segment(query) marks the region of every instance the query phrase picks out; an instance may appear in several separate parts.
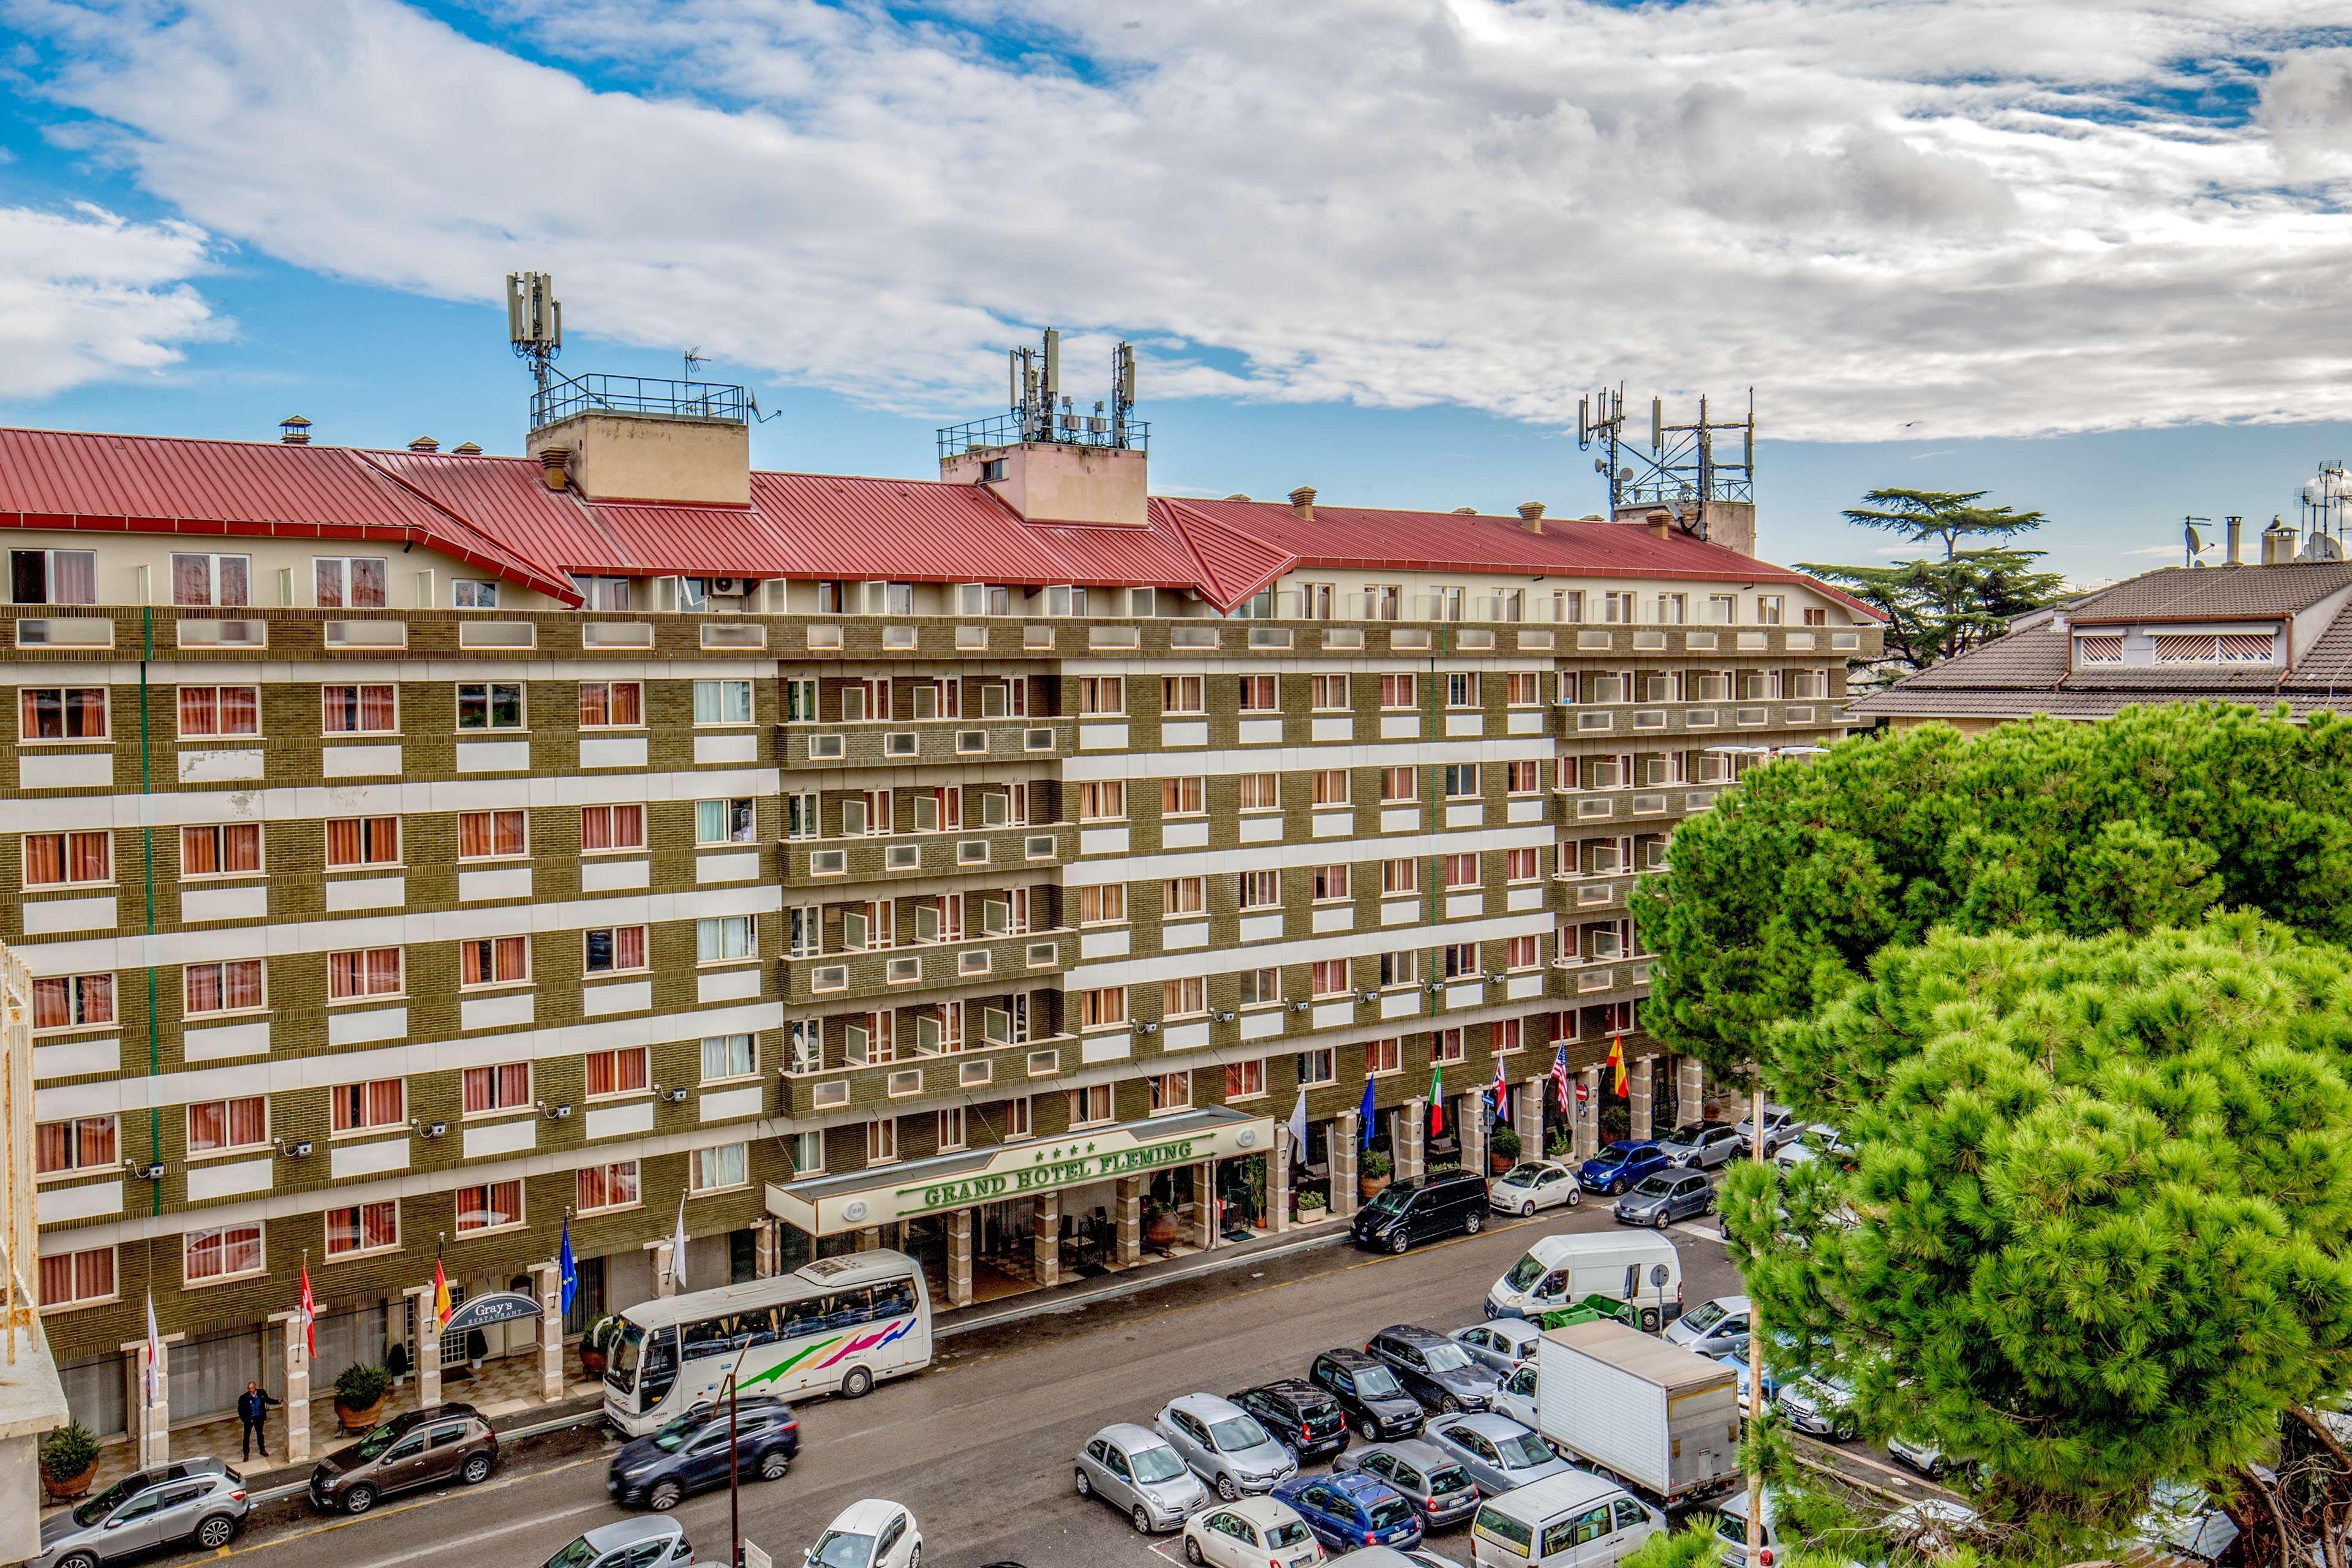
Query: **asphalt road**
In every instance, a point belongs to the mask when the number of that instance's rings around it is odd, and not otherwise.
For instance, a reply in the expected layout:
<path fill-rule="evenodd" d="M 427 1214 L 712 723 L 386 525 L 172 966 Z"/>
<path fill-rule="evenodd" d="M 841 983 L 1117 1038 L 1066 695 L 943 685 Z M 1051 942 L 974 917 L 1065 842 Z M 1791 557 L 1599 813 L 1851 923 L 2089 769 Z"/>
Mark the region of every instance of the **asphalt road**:
<path fill-rule="evenodd" d="M 1314 1354 L 1406 1321 L 1444 1331 L 1479 1320 L 1482 1295 L 1537 1235 L 1609 1226 L 1605 1205 L 1589 1203 L 1579 1211 L 1497 1223 L 1479 1237 L 1426 1246 L 1401 1258 L 1368 1257 L 1339 1245 L 1316 1246 L 1106 1303 L 947 1339 L 934 1368 L 855 1402 L 821 1398 L 802 1406 L 803 1456 L 782 1481 L 746 1483 L 741 1494 L 743 1534 L 789 1568 L 837 1511 L 861 1497 L 889 1497 L 914 1510 L 929 1568 L 971 1568 L 1011 1558 L 1033 1568 L 1161 1568 L 1182 1560 L 1174 1536 L 1140 1538 L 1110 1509 L 1075 1495 L 1071 1458 L 1090 1435 L 1113 1420 L 1150 1421 L 1168 1398 L 1194 1390 L 1224 1393 L 1281 1375 L 1302 1375 Z M 218 1555 L 253 1558 L 252 1568 L 332 1563 L 336 1568 L 534 1568 L 578 1532 L 620 1516 L 603 1492 L 613 1441 L 588 1431 L 519 1452 L 483 1487 L 396 1500 L 357 1520 L 328 1520 L 283 1504 Z M 1683 1256 L 1688 1303 L 1739 1289 L 1710 1219 L 1669 1231 Z M 701 1560 L 728 1561 L 728 1497 L 724 1489 L 690 1499 L 675 1512 Z M 1469 1547 L 1460 1528 L 1432 1540 L 1432 1549 L 1467 1563 Z"/>

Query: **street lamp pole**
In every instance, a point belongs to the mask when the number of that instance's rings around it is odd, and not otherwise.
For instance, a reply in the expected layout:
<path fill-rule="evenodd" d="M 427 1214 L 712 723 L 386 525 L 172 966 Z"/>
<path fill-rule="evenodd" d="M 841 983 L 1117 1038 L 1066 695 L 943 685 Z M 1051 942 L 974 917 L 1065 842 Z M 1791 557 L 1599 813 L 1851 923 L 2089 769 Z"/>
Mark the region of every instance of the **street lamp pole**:
<path fill-rule="evenodd" d="M 729 1491 L 730 1497 L 730 1568 L 743 1568 L 744 1560 L 740 1515 L 740 1466 L 737 1381 L 742 1359 L 751 1347 L 748 1336 L 727 1376 L 724 1386 L 727 1400 L 729 1432 Z"/>
<path fill-rule="evenodd" d="M 1760 1318 L 1752 1291 L 1749 1300 L 1748 1350 L 1749 1378 L 1747 1486 L 1746 1556 L 1744 1568 L 1759 1568 L 1762 1543 L 1760 1469 L 1755 1456 L 1755 1429 L 1761 1420 L 1763 1372 L 1760 1356 Z M 1765 1160 L 1765 1107 L 1764 1091 L 1759 1064 L 1751 1064 L 1751 1158 L 1760 1165 Z"/>

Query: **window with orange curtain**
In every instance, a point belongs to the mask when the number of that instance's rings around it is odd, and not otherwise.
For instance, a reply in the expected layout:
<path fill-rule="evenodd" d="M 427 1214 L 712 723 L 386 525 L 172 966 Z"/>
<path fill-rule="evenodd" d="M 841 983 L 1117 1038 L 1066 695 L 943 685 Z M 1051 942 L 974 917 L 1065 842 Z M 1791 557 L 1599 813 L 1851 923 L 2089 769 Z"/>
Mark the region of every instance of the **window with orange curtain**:
<path fill-rule="evenodd" d="M 36 1128 L 37 1173 L 44 1174 L 61 1172 L 109 1168 L 118 1161 L 117 1117 L 110 1114 L 38 1123 Z"/>
<path fill-rule="evenodd" d="M 467 1115 L 531 1107 L 533 1102 L 530 1063 L 523 1062 L 466 1069 L 463 1075 L 463 1110 Z"/>
<path fill-rule="evenodd" d="M 108 736 L 107 688 L 46 689 L 26 688 L 20 691 L 20 740 L 26 742 L 66 740 L 105 740 Z"/>
<path fill-rule="evenodd" d="M 325 1249 L 330 1258 L 396 1247 L 399 1244 L 398 1206 L 396 1200 L 388 1200 L 330 1209 L 325 1215 Z"/>
<path fill-rule="evenodd" d="M 47 1308 L 110 1300 L 116 1295 L 116 1248 L 109 1246 L 76 1252 L 52 1255 L 39 1258 L 41 1306 Z"/>
<path fill-rule="evenodd" d="M 261 825 L 247 823 L 183 827 L 181 873 L 184 878 L 255 873 L 261 870 Z"/>
<path fill-rule="evenodd" d="M 580 723 L 581 728 L 628 727 L 642 724 L 643 705 L 641 682 L 583 682 L 580 688 Z"/>
<path fill-rule="evenodd" d="M 341 1132 L 396 1125 L 405 1121 L 404 1083 L 401 1079 L 387 1079 L 366 1082 L 334 1086 L 331 1090 L 331 1130 Z"/>
<path fill-rule="evenodd" d="M 395 994 L 402 991 L 402 949 L 391 947 L 330 953 L 330 999 Z"/>
<path fill-rule="evenodd" d="M 184 1012 L 191 1016 L 261 1007 L 265 999 L 262 959 L 189 964 L 184 972 Z"/>
<path fill-rule="evenodd" d="M 523 1218 L 522 1183 L 514 1180 L 459 1188 L 457 1193 L 456 1228 L 460 1235 L 520 1224 Z"/>
<path fill-rule="evenodd" d="M 521 856 L 526 852 L 527 826 L 525 813 L 520 810 L 463 812 L 459 816 L 459 858 L 463 859 Z"/>
<path fill-rule="evenodd" d="M 178 731 L 182 738 L 197 738 L 258 734 L 258 688 L 251 686 L 184 686 L 178 688 Z"/>
<path fill-rule="evenodd" d="M 645 843 L 643 804 L 584 806 L 582 812 L 582 847 L 583 851 L 641 848 Z"/>
<path fill-rule="evenodd" d="M 591 1052 L 585 1056 L 586 1092 L 591 1098 L 644 1091 L 649 1086 L 648 1054 L 644 1047 Z"/>
<path fill-rule="evenodd" d="M 469 939 L 460 942 L 461 984 L 468 987 L 520 982 L 529 979 L 527 938 L 520 936 L 485 939 Z"/>
<path fill-rule="evenodd" d="M 397 730 L 396 688 L 389 683 L 322 686 L 322 733 L 391 733 Z"/>
<path fill-rule="evenodd" d="M 99 883 L 110 879 L 110 836 L 103 831 L 79 831 L 75 832 L 26 834 L 22 837 L 25 884 L 31 887 Z"/>
<path fill-rule="evenodd" d="M 262 1228 L 258 1224 L 243 1224 L 189 1233 L 184 1238 L 184 1278 L 191 1283 L 261 1272 L 265 1267 Z"/>
<path fill-rule="evenodd" d="M 255 1096 L 191 1103 L 187 1108 L 187 1149 L 191 1154 L 257 1146 L 268 1142 L 266 1098 Z"/>
<path fill-rule="evenodd" d="M 38 1029 L 81 1027 L 112 1023 L 115 1018 L 114 976 L 109 973 L 89 974 L 40 977 L 34 982 L 34 1028 Z"/>
<path fill-rule="evenodd" d="M 588 974 L 633 971 L 647 966 L 646 927 L 641 925 L 609 928 L 592 928 L 585 931 L 583 972 Z"/>
<path fill-rule="evenodd" d="M 640 1201 L 639 1169 L 636 1160 L 581 1167 L 576 1173 L 575 1193 L 576 1208 L 583 1213 L 633 1206 Z"/>
<path fill-rule="evenodd" d="M 396 816 L 374 816 L 327 820 L 327 867 L 334 868 L 399 864 L 400 858 L 400 818 Z"/>

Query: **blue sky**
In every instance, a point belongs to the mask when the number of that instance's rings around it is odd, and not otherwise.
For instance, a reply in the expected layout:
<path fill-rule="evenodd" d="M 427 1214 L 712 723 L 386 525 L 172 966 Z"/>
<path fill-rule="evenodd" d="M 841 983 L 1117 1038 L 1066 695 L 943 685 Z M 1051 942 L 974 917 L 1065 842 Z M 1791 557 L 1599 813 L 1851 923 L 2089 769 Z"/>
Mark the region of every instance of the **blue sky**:
<path fill-rule="evenodd" d="M 1576 395 L 1604 380 L 1679 408 L 1757 389 L 1763 547 L 1779 560 L 1882 560 L 1890 543 L 1835 518 L 1872 485 L 1978 489 L 2053 518 L 2039 543 L 2082 582 L 2176 561 L 2181 515 L 2270 517 L 2321 460 L 2352 457 L 2352 400 L 2339 365 L 2352 323 L 2352 47 L 2325 5 L 1753 0 L 1617 7 L 1559 0 L 1156 7 L 967 1 L 899 12 L 793 0 L 545 0 L 479 9 L 364 1 L 0 2 L 13 47 L 0 113 L 0 420 L 32 425 L 263 438 L 297 410 L 329 441 L 394 445 L 419 434 L 519 450 L 528 380 L 504 349 L 499 279 L 519 266 L 554 271 L 572 334 L 566 367 L 668 374 L 691 344 L 779 416 L 754 435 L 763 467 L 923 475 L 933 426 L 992 410 L 1005 347 L 1061 324 L 1073 388 L 1095 380 L 1115 336 L 1139 342 L 1158 489 L 1276 496 L 1298 484 L 1370 505 L 1597 510 L 1602 489 L 1571 436 Z"/>

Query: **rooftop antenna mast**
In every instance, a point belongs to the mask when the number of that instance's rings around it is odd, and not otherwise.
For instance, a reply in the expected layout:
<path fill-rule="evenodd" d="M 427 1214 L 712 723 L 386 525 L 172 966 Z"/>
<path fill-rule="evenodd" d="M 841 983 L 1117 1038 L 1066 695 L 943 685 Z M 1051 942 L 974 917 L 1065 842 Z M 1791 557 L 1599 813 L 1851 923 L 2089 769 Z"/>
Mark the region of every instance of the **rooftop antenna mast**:
<path fill-rule="evenodd" d="M 1045 329 L 1041 348 L 1021 348 L 1009 351 L 1010 401 L 1023 443 L 1055 439 L 1055 413 L 1060 399 L 1060 334 L 1056 329 Z"/>
<path fill-rule="evenodd" d="M 2345 553 L 2347 500 L 2352 500 L 2352 474 L 2340 460 L 2320 463 L 2315 479 L 2303 485 L 2299 498 L 2303 531 L 2306 537 L 2301 560 L 2341 560 Z"/>
<path fill-rule="evenodd" d="M 1121 340 L 1114 350 L 1111 426 L 1112 443 L 1115 447 L 1125 447 L 1129 419 L 1136 399 L 1137 371 L 1135 352 L 1131 343 Z"/>
<path fill-rule="evenodd" d="M 1666 510 L 1685 531 L 1706 538 L 1705 502 L 1752 502 L 1755 440 L 1754 392 L 1749 388 L 1745 416 L 1736 419 L 1712 418 L 1706 397 L 1701 396 L 1696 421 L 1672 425 L 1666 421 L 1661 398 L 1651 399 L 1647 447 L 1627 438 L 1622 384 L 1580 399 L 1578 437 L 1580 451 L 1602 446 L 1606 455 L 1595 459 L 1595 469 L 1608 480 L 1612 515 L 1646 508 Z M 1737 434 L 1736 447 L 1727 439 Z"/>
<path fill-rule="evenodd" d="M 508 275 L 506 285 L 510 345 L 516 354 L 530 363 L 537 392 L 543 400 L 552 374 L 551 364 L 562 350 L 562 307 L 555 296 L 551 275 L 541 272 L 520 272 Z"/>

